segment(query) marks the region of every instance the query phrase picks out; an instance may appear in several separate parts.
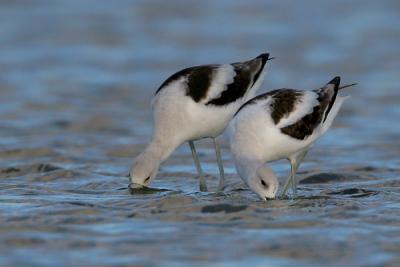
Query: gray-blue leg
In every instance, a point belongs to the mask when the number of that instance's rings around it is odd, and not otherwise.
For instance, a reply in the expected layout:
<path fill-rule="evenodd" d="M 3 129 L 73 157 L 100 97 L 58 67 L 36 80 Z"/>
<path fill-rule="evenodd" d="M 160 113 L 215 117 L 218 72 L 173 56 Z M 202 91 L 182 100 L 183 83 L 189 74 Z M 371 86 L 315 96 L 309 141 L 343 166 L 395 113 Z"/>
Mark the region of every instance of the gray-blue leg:
<path fill-rule="evenodd" d="M 306 150 L 297 155 L 293 158 L 289 160 L 291 165 L 291 172 L 289 176 L 284 185 L 284 186 L 283 190 L 281 194 L 281 198 L 283 198 L 286 194 L 288 190 L 290 184 L 292 185 L 292 189 L 293 197 L 296 197 L 297 193 L 296 181 L 295 180 L 295 175 L 302 161 L 306 155 L 308 151 Z"/>
<path fill-rule="evenodd" d="M 285 197 L 289 188 L 290 183 L 291 185 L 292 177 L 291 179 L 292 174 L 292 170 L 291 171 L 291 172 L 287 179 L 286 179 L 282 192 L 280 197 L 283 198 Z M 292 166 L 291 164 L 291 170 L 292 168 Z"/>
<path fill-rule="evenodd" d="M 188 142 L 191 149 L 192 155 L 197 171 L 199 175 L 200 182 L 199 187 L 200 185 L 200 191 L 205 192 L 207 192 L 207 187 L 205 177 L 202 169 L 200 163 L 193 141 L 190 141 Z"/>
<path fill-rule="evenodd" d="M 297 184 L 295 178 L 295 177 L 299 164 L 298 165 L 296 161 L 294 164 L 291 164 L 291 177 L 292 193 L 292 197 L 295 198 L 297 197 Z"/>
<path fill-rule="evenodd" d="M 214 145 L 216 154 L 219 171 L 220 176 L 219 183 L 217 190 L 217 192 L 219 192 L 223 191 L 225 184 L 225 178 L 223 165 L 221 155 L 220 147 L 216 139 L 217 138 L 213 138 Z"/>

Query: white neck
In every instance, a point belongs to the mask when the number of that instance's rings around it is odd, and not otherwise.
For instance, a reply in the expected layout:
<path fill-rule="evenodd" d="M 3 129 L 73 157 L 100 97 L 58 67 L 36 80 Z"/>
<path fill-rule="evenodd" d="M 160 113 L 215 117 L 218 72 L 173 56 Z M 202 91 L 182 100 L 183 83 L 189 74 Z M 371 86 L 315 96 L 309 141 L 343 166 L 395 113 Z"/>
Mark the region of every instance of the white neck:
<path fill-rule="evenodd" d="M 168 156 L 181 144 L 168 143 L 161 141 L 163 140 L 153 138 L 149 144 L 146 148 L 142 153 L 143 156 L 144 154 L 144 158 L 151 159 L 159 163 L 161 163 L 168 158 Z"/>
<path fill-rule="evenodd" d="M 265 164 L 261 161 L 256 159 L 240 158 L 235 158 L 235 165 L 239 175 L 246 183 L 249 178 L 255 175 L 258 169 L 259 168 Z"/>
<path fill-rule="evenodd" d="M 144 185 L 149 183 L 155 176 L 158 170 L 160 164 L 174 151 L 177 146 L 172 143 L 167 144 L 166 142 L 162 142 L 158 139 L 153 138 L 153 139 L 143 152 L 136 157 L 134 162 L 130 170 L 130 178 L 132 183 Z M 150 177 L 150 180 L 146 179 Z"/>

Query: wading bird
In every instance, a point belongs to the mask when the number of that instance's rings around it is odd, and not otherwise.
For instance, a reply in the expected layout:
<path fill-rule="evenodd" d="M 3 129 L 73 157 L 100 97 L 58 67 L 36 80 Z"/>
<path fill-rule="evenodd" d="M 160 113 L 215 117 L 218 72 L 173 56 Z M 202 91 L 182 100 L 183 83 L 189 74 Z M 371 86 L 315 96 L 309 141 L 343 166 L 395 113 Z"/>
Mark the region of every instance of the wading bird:
<path fill-rule="evenodd" d="M 266 62 L 270 59 L 269 54 L 265 53 L 249 61 L 227 64 L 202 65 L 184 69 L 172 75 L 158 88 L 152 101 L 153 121 L 153 132 L 151 141 L 144 151 L 136 157 L 130 171 L 130 188 L 140 188 L 148 185 L 155 177 L 161 163 L 181 144 L 188 142 L 190 147 L 197 171 L 200 177 L 200 191 L 207 191 L 206 182 L 193 141 L 204 138 L 213 138 L 220 175 L 218 190 L 223 190 L 224 184 L 224 172 L 222 164 L 220 149 L 216 139 L 224 130 L 241 105 L 254 96 L 264 79 Z"/>
<path fill-rule="evenodd" d="M 284 186 L 281 197 L 285 195 L 291 183 L 293 195 L 296 195 L 295 173 L 311 145 L 328 130 L 346 98 L 337 94 L 339 90 L 356 84 L 347 85 L 340 87 L 340 77 L 335 77 L 322 88 L 314 90 L 306 91 L 291 89 L 282 89 L 274 90 L 258 96 L 245 103 L 234 116 L 230 125 L 230 147 L 238 174 L 250 188 L 264 200 L 275 198 L 279 183 L 271 168 L 264 163 L 282 159 L 289 159 L 291 166 L 291 172 Z"/>

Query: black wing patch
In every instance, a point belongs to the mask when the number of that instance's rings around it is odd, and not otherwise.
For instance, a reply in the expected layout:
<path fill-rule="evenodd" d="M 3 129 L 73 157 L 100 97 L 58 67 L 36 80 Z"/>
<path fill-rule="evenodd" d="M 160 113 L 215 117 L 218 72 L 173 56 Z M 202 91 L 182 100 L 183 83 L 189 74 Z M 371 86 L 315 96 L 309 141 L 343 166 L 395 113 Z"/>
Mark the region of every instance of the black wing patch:
<path fill-rule="evenodd" d="M 303 140 L 312 134 L 319 125 L 325 121 L 335 101 L 339 86 L 340 78 L 337 77 L 327 84 L 334 84 L 335 86 L 333 91 L 326 87 L 314 91 L 317 95 L 318 105 L 314 106 L 312 112 L 306 115 L 294 123 L 280 129 L 282 133 L 290 136 L 296 139 Z M 245 107 L 256 103 L 261 100 L 267 99 L 268 97 L 272 97 L 272 102 L 268 106 L 272 118 L 275 124 L 278 124 L 281 119 L 294 111 L 296 105 L 301 99 L 304 92 L 299 90 L 289 89 L 278 89 L 260 95 L 249 100 L 239 108 L 235 115 L 235 116 Z"/>
<path fill-rule="evenodd" d="M 196 103 L 200 101 L 207 96 L 207 93 L 211 83 L 214 70 L 218 67 L 217 66 L 211 65 L 205 65 L 203 66 L 198 66 L 184 69 L 174 74 L 167 79 L 158 89 L 155 94 L 159 93 L 165 87 L 172 82 L 180 79 L 184 77 L 188 78 L 187 79 L 186 84 L 186 95 L 191 97 Z"/>
<path fill-rule="evenodd" d="M 211 83 L 214 70 L 214 68 L 210 66 L 204 66 L 196 68 L 196 71 L 191 72 L 188 78 L 187 86 L 186 95 L 191 97 L 195 102 L 199 102 L 200 101 L 207 96 L 207 93 Z"/>
<path fill-rule="evenodd" d="M 205 104 L 208 105 L 214 105 L 219 106 L 228 104 L 235 101 L 239 98 L 243 97 L 249 87 L 251 80 L 251 76 L 248 69 L 238 66 L 234 66 L 234 70 L 236 74 L 232 83 L 227 85 L 227 89 L 223 91 L 219 97 L 212 99 Z"/>
<path fill-rule="evenodd" d="M 219 96 L 206 102 L 205 104 L 219 106 L 226 105 L 244 96 L 248 89 L 252 87 L 259 78 L 265 66 L 269 56 L 269 54 L 265 53 L 251 60 L 241 63 L 235 63 L 231 64 L 234 69 L 235 75 L 233 78 L 233 82 L 224 86 L 223 90 Z M 207 94 L 213 79 L 214 72 L 221 66 L 219 65 L 204 65 L 184 69 L 174 74 L 164 81 L 155 94 L 156 95 L 164 88 L 168 86 L 170 83 L 183 78 L 187 78 L 184 84 L 186 88 L 186 95 L 191 97 L 195 102 L 199 102 L 207 97 Z"/>
<path fill-rule="evenodd" d="M 288 89 L 284 88 L 282 89 L 276 89 L 272 91 L 259 95 L 249 100 L 241 106 L 235 115 L 242 109 L 247 106 L 254 104 L 261 100 L 267 99 L 268 97 L 272 97 L 272 103 L 268 107 L 269 111 L 271 112 L 271 116 L 275 124 L 278 124 L 281 119 L 286 116 L 294 110 L 296 104 L 300 99 L 303 91 L 292 89 Z"/>
<path fill-rule="evenodd" d="M 269 57 L 269 53 L 264 53 L 253 59 L 245 62 L 239 63 L 234 63 L 230 64 L 234 67 L 235 74 L 234 81 L 230 84 L 228 84 L 226 90 L 223 91 L 220 96 L 207 102 L 206 105 L 215 105 L 217 106 L 226 105 L 237 100 L 237 99 L 242 98 L 249 89 L 256 83 L 264 68 Z"/>
<path fill-rule="evenodd" d="M 292 137 L 296 139 L 303 140 L 307 137 L 311 135 L 314 131 L 321 123 L 323 119 L 325 111 L 329 104 L 331 99 L 325 91 L 321 90 L 319 91 L 315 91 L 318 95 L 317 101 L 318 99 L 319 104 L 314 107 L 312 113 L 308 114 L 295 123 L 291 125 L 281 128 L 281 132 Z"/>
<path fill-rule="evenodd" d="M 302 91 L 291 89 L 281 89 L 279 90 L 271 91 L 272 102 L 270 108 L 271 116 L 275 124 L 278 124 L 280 120 L 290 114 L 294 110 L 297 103 L 301 100 L 303 93 Z"/>
<path fill-rule="evenodd" d="M 294 109 L 296 105 L 301 99 L 303 91 L 291 89 L 277 89 L 258 96 L 248 101 L 243 105 L 240 108 L 235 115 L 242 109 L 245 107 L 256 103 L 260 100 L 266 99 L 271 96 L 274 99 L 268 107 L 272 118 L 275 124 L 278 124 L 281 119 L 291 113 Z M 281 132 L 296 139 L 303 140 L 308 136 L 312 134 L 314 130 L 322 121 L 324 115 L 324 111 L 327 107 L 329 103 L 327 96 L 323 91 L 318 91 L 318 100 L 320 104 L 314 107 L 312 112 L 291 125 L 281 128 Z"/>

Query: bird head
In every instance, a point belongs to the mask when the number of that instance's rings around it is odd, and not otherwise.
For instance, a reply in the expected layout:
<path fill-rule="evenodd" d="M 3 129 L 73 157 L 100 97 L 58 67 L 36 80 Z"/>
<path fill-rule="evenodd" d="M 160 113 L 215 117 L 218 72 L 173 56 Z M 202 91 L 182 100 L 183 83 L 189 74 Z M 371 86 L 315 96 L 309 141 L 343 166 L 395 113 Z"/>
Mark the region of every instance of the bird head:
<path fill-rule="evenodd" d="M 149 154 L 144 152 L 137 157 L 131 167 L 130 172 L 130 188 L 141 188 L 147 186 L 155 177 L 158 171 L 159 167 L 159 162 L 156 160 Z"/>
<path fill-rule="evenodd" d="M 269 200 L 274 199 L 278 190 L 279 184 L 277 178 L 269 166 L 261 165 L 256 171 L 251 173 L 250 175 L 246 177 L 245 181 L 250 188 L 263 200 Z"/>

